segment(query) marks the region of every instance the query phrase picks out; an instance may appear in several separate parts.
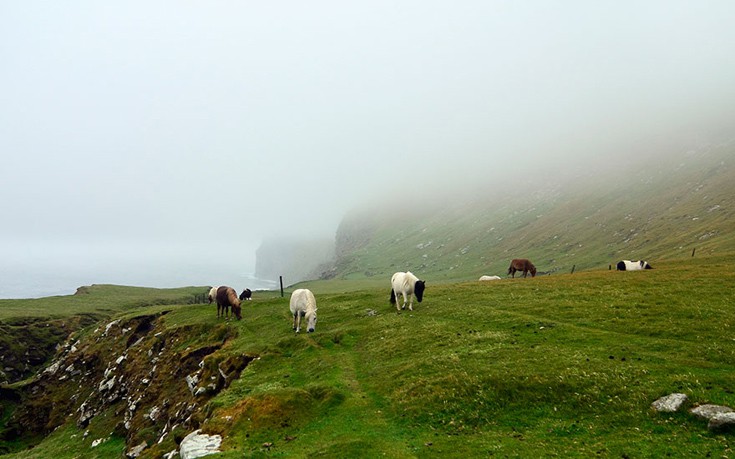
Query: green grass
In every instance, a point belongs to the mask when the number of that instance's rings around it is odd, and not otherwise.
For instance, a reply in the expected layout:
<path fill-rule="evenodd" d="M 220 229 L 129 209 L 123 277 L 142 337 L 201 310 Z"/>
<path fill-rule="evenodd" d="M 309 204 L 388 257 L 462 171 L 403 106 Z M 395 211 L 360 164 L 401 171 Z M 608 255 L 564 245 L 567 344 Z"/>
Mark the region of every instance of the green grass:
<path fill-rule="evenodd" d="M 0 321 L 6 322 L 15 318 L 41 318 L 45 320 L 52 318 L 63 318 L 76 315 L 89 314 L 99 317 L 108 316 L 128 309 L 157 304 L 188 304 L 196 300 L 203 301 L 208 291 L 208 287 L 191 287 L 164 289 L 95 284 L 91 286 L 79 287 L 77 295 L 58 296 L 34 299 L 0 299 Z"/>
<path fill-rule="evenodd" d="M 329 283 L 313 283 L 319 307 L 319 320 L 315 334 L 293 334 L 286 299 L 270 293 L 244 305 L 242 321 L 230 324 L 239 332 L 220 353 L 258 355 L 236 381 L 209 402 L 205 431 L 224 435 L 222 458 L 275 456 L 288 457 L 593 457 L 721 457 L 730 455 L 730 435 L 708 433 L 705 423 L 682 413 L 662 414 L 651 411 L 650 402 L 672 392 L 685 392 L 694 403 L 714 403 L 735 406 L 733 331 L 735 324 L 735 255 L 660 264 L 655 270 L 629 273 L 603 270 L 553 276 L 490 282 L 430 283 L 423 302 L 400 314 L 388 303 L 386 285 L 338 293 Z M 97 452 L 78 438 L 83 432 L 70 425 L 58 430 L 34 449 L 9 457 L 101 457 L 124 448 L 114 436 Z M 211 305 L 165 306 L 145 306 L 141 312 L 168 308 L 164 321 L 169 329 L 209 329 L 218 323 Z"/>
<path fill-rule="evenodd" d="M 735 252 L 735 233 L 731 230 L 735 213 L 735 168 L 732 163 L 735 147 L 731 144 L 692 154 L 672 154 L 663 161 L 659 159 L 649 164 L 637 163 L 615 175 L 592 174 L 582 177 L 528 177 L 523 186 L 494 183 L 463 198 L 456 197 L 450 202 L 428 198 L 421 202 L 421 211 L 398 211 L 384 206 L 353 212 L 344 219 L 337 234 L 337 252 L 341 254 L 333 274 L 338 279 L 346 281 L 382 279 L 394 272 L 410 270 L 422 278 L 438 281 L 456 282 L 485 275 L 505 275 L 511 258 L 530 258 L 539 270 L 559 274 L 573 271 L 603 269 L 621 259 L 645 259 L 654 264 L 685 258 L 695 249 L 701 257 Z"/>

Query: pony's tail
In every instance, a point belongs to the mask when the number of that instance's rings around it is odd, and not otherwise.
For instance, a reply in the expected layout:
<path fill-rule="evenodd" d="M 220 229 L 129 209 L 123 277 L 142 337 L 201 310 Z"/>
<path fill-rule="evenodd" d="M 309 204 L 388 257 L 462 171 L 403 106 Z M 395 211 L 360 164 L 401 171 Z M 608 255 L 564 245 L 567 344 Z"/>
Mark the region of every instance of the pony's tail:
<path fill-rule="evenodd" d="M 396 302 L 396 297 L 395 292 L 392 288 L 390 296 L 390 302 L 391 304 L 395 304 Z"/>

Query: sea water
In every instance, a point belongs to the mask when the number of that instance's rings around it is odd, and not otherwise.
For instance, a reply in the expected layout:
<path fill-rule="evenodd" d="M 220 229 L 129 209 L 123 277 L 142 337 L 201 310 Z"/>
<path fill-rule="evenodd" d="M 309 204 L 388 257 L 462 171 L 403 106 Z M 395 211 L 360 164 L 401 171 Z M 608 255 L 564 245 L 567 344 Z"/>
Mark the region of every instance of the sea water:
<path fill-rule="evenodd" d="M 89 263 L 80 266 L 72 261 L 67 263 L 39 264 L 6 263 L 0 260 L 0 299 L 39 298 L 43 297 L 74 294 L 79 287 L 97 284 L 108 284 L 160 288 L 171 288 L 193 286 L 206 286 L 229 285 L 239 292 L 247 287 L 253 291 L 277 289 L 277 281 L 257 278 L 248 267 L 229 266 L 218 263 L 170 261 L 154 260 L 107 264 L 103 262 Z"/>

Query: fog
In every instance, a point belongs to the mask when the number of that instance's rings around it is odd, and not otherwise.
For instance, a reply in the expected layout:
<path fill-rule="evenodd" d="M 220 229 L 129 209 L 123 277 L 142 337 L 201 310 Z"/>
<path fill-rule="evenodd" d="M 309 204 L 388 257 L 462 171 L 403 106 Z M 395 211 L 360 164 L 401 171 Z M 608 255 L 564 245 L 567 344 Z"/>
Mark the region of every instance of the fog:
<path fill-rule="evenodd" d="M 629 162 L 644 156 L 682 150 L 735 135 L 735 1 L 527 1 L 385 1 L 41 2 L 0 2 L 0 150 L 2 157 L 0 248 L 0 297 L 38 293 L 7 289 L 8 279 L 40 280 L 79 272 L 75 280 L 161 286 L 222 283 L 228 272 L 237 277 L 253 271 L 255 249 L 266 236 L 308 237 L 333 235 L 343 215 L 358 204 L 386 200 L 412 202 L 438 190 L 444 193 L 542 171 L 547 176 Z"/>

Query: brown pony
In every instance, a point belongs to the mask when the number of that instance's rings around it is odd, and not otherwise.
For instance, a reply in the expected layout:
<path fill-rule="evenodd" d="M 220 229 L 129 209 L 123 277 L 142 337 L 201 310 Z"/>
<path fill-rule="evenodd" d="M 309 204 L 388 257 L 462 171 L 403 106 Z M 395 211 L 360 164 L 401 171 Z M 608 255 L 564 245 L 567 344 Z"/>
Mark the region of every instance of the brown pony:
<path fill-rule="evenodd" d="M 232 307 L 232 311 L 239 321 L 241 318 L 241 310 L 240 301 L 238 298 L 237 294 L 233 288 L 225 286 L 221 286 L 217 288 L 216 296 L 217 308 L 217 317 L 220 318 L 220 312 L 222 313 L 222 317 L 229 317 L 229 308 Z"/>
<path fill-rule="evenodd" d="M 526 278 L 529 271 L 532 277 L 535 277 L 537 271 L 534 265 L 527 259 L 513 259 L 510 265 L 508 270 L 508 274 L 511 274 L 513 278 L 517 271 L 523 271 L 523 277 Z"/>

